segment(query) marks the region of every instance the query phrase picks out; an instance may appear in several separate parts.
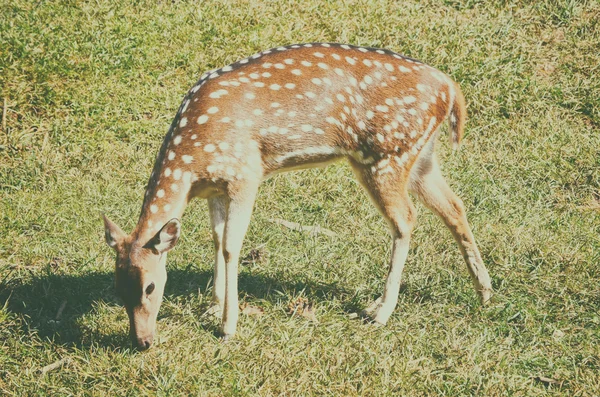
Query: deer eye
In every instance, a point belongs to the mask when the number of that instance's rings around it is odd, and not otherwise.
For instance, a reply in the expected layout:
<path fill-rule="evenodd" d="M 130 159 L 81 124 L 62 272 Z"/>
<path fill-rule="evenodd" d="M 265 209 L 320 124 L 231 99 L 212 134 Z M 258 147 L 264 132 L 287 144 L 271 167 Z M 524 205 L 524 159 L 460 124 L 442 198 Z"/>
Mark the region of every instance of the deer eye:
<path fill-rule="evenodd" d="M 155 289 L 155 285 L 154 282 L 151 282 L 146 288 L 146 295 L 150 295 L 154 290 Z"/>

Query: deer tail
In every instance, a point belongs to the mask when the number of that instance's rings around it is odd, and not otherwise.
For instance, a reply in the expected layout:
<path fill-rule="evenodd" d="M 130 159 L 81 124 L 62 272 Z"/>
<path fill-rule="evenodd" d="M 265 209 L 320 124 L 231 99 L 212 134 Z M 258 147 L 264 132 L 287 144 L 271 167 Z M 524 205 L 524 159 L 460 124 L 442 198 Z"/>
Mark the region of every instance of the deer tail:
<path fill-rule="evenodd" d="M 464 128 L 467 116 L 465 99 L 461 90 L 458 84 L 452 81 L 451 80 L 450 85 L 451 108 L 448 116 L 450 129 L 450 142 L 454 150 L 458 149 L 462 140 L 464 133 Z"/>

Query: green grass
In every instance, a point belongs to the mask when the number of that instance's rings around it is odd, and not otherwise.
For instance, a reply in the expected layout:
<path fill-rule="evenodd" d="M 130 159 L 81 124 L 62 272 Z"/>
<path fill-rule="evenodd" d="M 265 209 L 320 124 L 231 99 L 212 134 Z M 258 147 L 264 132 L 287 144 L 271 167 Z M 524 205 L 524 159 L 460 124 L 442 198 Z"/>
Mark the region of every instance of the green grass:
<path fill-rule="evenodd" d="M 459 0 L 322 2 L 258 1 L 205 2 L 145 1 L 116 6 L 110 2 L 0 0 L 0 105 L 7 105 L 0 138 L 0 395 L 329 395 L 336 396 L 429 395 L 600 396 L 600 4 L 595 1 L 511 1 Z M 331 41 L 388 48 L 422 60 L 452 75 L 462 86 L 471 116 L 462 150 L 452 154 L 444 138 L 438 146 L 445 173 L 464 202 L 496 292 L 490 307 L 480 308 L 455 242 L 439 220 L 421 206 L 398 305 L 387 326 L 378 329 L 348 317 L 381 294 L 391 246 L 385 225 L 345 165 L 276 176 L 263 184 L 242 255 L 260 248 L 261 260 L 241 266 L 240 291 L 242 301 L 266 309 L 263 316 L 242 316 L 234 342 L 223 344 L 217 339 L 215 321 L 201 316 L 210 302 L 212 249 L 206 203 L 193 201 L 183 219 L 183 237 L 169 258 L 169 279 L 159 319 L 159 345 L 141 354 L 129 349 L 126 314 L 115 297 L 112 277 L 113 253 L 104 243 L 99 211 L 105 211 L 127 231 L 135 225 L 153 158 L 185 92 L 203 72 L 277 45 L 316 41 Z M 301 234 L 269 222 L 272 217 L 335 230 L 337 237 Z M 302 295 L 315 304 L 318 323 L 287 314 L 288 303 Z M 63 357 L 69 362 L 43 375 L 39 370 Z"/>

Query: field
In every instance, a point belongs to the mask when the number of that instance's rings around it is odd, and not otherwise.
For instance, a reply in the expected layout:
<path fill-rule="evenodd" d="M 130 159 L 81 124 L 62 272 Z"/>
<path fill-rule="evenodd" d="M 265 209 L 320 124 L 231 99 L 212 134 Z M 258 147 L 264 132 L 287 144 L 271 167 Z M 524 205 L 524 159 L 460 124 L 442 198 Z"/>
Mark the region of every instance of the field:
<path fill-rule="evenodd" d="M 0 319 L 0 394 L 9 396 L 44 395 L 358 396 L 423 395 L 600 396 L 600 3 L 592 0 L 489 1 L 485 0 L 333 1 L 141 1 L 137 2 L 0 0 Z M 114 253 L 104 242 L 100 212 L 104 212 L 129 232 L 135 225 L 155 155 L 185 93 L 204 72 L 278 45 L 326 41 L 388 48 L 438 67 L 459 82 L 468 101 L 469 120 L 462 148 L 453 153 L 444 132 L 438 146 L 444 173 L 467 207 L 468 216 L 496 291 L 488 307 L 479 305 L 459 250 L 443 223 L 421 205 L 397 307 L 386 327 L 376 327 L 353 317 L 382 293 L 390 252 L 390 240 L 386 226 L 345 163 L 277 176 L 263 183 L 242 253 L 240 292 L 242 305 L 261 308 L 264 314 L 241 315 L 236 338 L 226 343 L 219 341 L 217 321 L 204 314 L 210 302 L 213 252 L 206 202 L 193 201 L 183 217 L 183 238 L 169 255 L 167 287 L 158 322 L 159 342 L 147 352 L 137 352 L 129 346 L 127 315 L 115 295 L 113 279 Z M 330 229 L 335 235 L 301 233 L 269 221 L 274 218 Z M 288 305 L 301 297 L 313 304 L 315 319 L 289 314 Z"/>

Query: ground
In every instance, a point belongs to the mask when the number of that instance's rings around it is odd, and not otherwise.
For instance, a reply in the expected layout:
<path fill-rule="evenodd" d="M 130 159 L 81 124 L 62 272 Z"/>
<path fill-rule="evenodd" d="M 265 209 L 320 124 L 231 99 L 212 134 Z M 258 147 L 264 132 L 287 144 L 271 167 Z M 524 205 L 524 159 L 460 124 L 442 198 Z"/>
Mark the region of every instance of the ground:
<path fill-rule="evenodd" d="M 204 2 L 152 1 L 116 5 L 112 2 L 0 0 L 0 105 L 3 111 L 0 139 L 0 395 L 334 395 L 338 396 L 437 395 L 591 396 L 600 394 L 600 4 L 595 1 L 507 1 L 460 0 L 321 2 L 208 1 Z M 224 344 L 218 339 L 216 321 L 204 314 L 210 302 L 212 249 L 206 202 L 193 202 L 184 216 L 182 240 L 169 256 L 167 290 L 158 323 L 159 343 L 147 352 L 134 352 L 128 343 L 126 314 L 113 292 L 114 253 L 104 243 L 100 212 L 105 212 L 128 231 L 135 225 L 155 155 L 185 93 L 204 71 L 223 66 L 264 49 L 287 44 L 323 41 L 389 48 L 439 68 L 459 82 L 467 98 L 469 117 L 464 143 L 458 152 L 451 152 L 444 133 L 438 147 L 445 174 L 463 200 L 496 292 L 488 308 L 479 305 L 456 244 L 438 219 L 421 206 L 397 307 L 386 327 L 374 327 L 353 317 L 381 294 L 391 247 L 386 227 L 345 164 L 277 176 L 263 184 L 243 250 L 240 283 L 241 304 L 261 308 L 241 316 L 236 339 Z M 271 219 L 322 227 L 334 233 L 311 234 L 292 230 Z M 314 305 L 314 319 L 287 313 L 299 297 Z"/>

